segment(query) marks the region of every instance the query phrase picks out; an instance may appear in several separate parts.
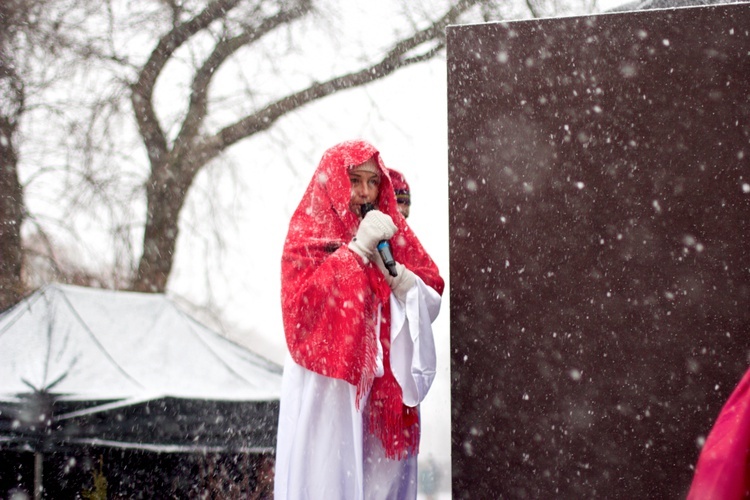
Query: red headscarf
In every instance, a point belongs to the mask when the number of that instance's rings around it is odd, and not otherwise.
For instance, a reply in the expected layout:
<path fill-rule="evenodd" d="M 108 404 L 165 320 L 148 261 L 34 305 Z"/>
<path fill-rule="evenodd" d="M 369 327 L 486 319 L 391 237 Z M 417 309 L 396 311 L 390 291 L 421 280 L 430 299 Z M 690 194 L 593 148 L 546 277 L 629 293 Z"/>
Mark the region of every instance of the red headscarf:
<path fill-rule="evenodd" d="M 282 259 L 282 309 L 286 341 L 292 357 L 297 364 L 319 374 L 344 380 L 357 388 L 358 405 L 369 390 L 369 432 L 379 437 L 389 458 L 400 458 L 408 451 L 416 452 L 419 440 L 419 427 L 416 409 L 403 406 L 402 393 L 390 369 L 390 290 L 380 270 L 372 263 L 365 265 L 359 256 L 346 247 L 358 230 L 359 217 L 349 210 L 351 191 L 348 170 L 374 157 L 380 170 L 378 209 L 392 217 L 398 231 L 390 241 L 394 258 L 420 277 L 426 284 L 442 294 L 444 284 L 436 266 L 398 211 L 389 173 L 376 149 L 366 141 L 346 141 L 326 151 L 290 222 Z M 377 350 L 376 333 L 377 309 L 382 305 L 381 342 L 384 352 L 385 376 L 375 378 Z"/>

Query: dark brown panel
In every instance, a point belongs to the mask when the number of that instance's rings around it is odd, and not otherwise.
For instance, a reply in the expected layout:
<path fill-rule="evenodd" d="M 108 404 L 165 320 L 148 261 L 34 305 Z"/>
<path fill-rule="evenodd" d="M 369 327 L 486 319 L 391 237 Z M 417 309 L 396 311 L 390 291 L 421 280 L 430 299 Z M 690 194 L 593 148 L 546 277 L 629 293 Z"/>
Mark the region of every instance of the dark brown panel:
<path fill-rule="evenodd" d="M 678 498 L 686 493 L 701 444 L 722 404 L 749 365 L 750 332 L 750 5 L 729 5 L 454 27 L 448 32 L 450 181 L 453 498 Z"/>

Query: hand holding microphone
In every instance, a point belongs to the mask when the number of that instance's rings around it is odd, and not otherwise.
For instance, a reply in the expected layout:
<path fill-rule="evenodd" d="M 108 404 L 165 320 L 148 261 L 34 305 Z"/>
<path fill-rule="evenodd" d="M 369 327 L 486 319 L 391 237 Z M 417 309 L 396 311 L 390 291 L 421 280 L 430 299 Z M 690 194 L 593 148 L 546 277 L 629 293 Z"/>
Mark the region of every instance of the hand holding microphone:
<path fill-rule="evenodd" d="M 392 237 L 397 229 L 388 215 L 374 209 L 373 204 L 362 204 L 361 213 L 363 218 L 355 237 L 348 247 L 366 260 L 374 260 L 381 271 L 395 296 L 403 302 L 408 291 L 415 284 L 415 276 L 413 272 L 394 260 L 387 240 Z M 380 253 L 380 259 L 375 256 L 375 249 Z"/>
<path fill-rule="evenodd" d="M 380 255 L 381 259 L 375 259 L 377 265 L 383 274 L 394 295 L 401 301 L 405 301 L 407 292 L 413 287 L 416 281 L 415 274 L 402 264 L 395 261 L 391 252 L 390 245 L 386 239 L 377 243 L 377 249 Z M 367 203 L 361 206 L 361 212 L 364 217 L 368 212 L 373 213 L 381 213 L 374 209 L 372 204 Z M 391 221 L 390 217 L 386 216 Z"/>
<path fill-rule="evenodd" d="M 387 269 L 390 276 L 395 277 L 397 276 L 396 263 L 393 257 L 388 239 L 393 236 L 394 233 L 378 242 L 376 247 L 384 265 Z M 360 211 L 362 216 L 366 217 L 368 213 L 373 212 L 379 213 L 387 217 L 389 222 L 393 224 L 392 219 L 388 216 L 376 210 L 373 204 L 369 203 L 366 203 L 361 205 Z"/>
<path fill-rule="evenodd" d="M 366 260 L 374 260 L 376 256 L 376 250 L 383 255 L 384 247 L 387 247 L 387 255 L 390 255 L 393 269 L 392 275 L 395 276 L 395 262 L 393 260 L 387 240 L 393 236 L 397 229 L 390 216 L 377 210 L 370 204 L 363 204 L 362 211 L 363 218 L 359 226 L 356 236 L 348 245 L 350 249 L 362 257 Z"/>

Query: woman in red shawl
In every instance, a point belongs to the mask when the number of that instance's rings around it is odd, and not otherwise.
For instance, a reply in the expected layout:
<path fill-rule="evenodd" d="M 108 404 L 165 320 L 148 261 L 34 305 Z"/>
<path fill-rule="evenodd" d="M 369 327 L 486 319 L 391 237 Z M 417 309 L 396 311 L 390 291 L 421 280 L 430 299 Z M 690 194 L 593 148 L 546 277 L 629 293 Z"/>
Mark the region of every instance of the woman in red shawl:
<path fill-rule="evenodd" d="M 286 340 L 290 355 L 284 369 L 276 456 L 275 499 L 333 499 L 416 498 L 417 456 L 420 435 L 418 404 L 425 396 L 435 376 L 435 352 L 431 326 L 438 312 L 444 284 L 437 268 L 399 212 L 388 170 L 374 146 L 362 141 L 348 141 L 327 149 L 290 223 L 282 260 L 282 308 Z M 397 276 L 388 274 L 375 247 L 382 240 L 389 240 Z M 376 206 L 362 217 L 362 205 L 367 202 Z"/>

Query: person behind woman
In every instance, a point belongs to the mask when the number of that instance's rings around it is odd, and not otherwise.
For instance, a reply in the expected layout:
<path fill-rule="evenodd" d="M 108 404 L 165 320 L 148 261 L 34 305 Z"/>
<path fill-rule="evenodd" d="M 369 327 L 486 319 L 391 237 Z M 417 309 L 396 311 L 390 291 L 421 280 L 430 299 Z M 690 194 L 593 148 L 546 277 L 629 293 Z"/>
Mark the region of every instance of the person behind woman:
<path fill-rule="evenodd" d="M 405 178 L 402 173 L 391 168 L 389 171 L 397 202 L 399 211 L 403 216 L 404 218 L 408 218 L 410 214 L 411 199 L 409 186 Z"/>
<path fill-rule="evenodd" d="M 431 325 L 438 314 L 444 283 L 436 266 L 399 212 L 389 174 L 377 150 L 364 140 L 344 142 L 326 150 L 290 222 L 282 259 L 282 311 L 289 355 L 284 368 L 276 453 L 275 499 L 326 499 L 417 498 L 417 455 L 420 437 L 419 405 L 435 377 L 435 350 Z M 389 240 L 396 265 L 396 277 L 386 271 L 375 247 L 381 240 Z M 362 205 L 367 202 L 376 206 L 362 218 Z"/>

